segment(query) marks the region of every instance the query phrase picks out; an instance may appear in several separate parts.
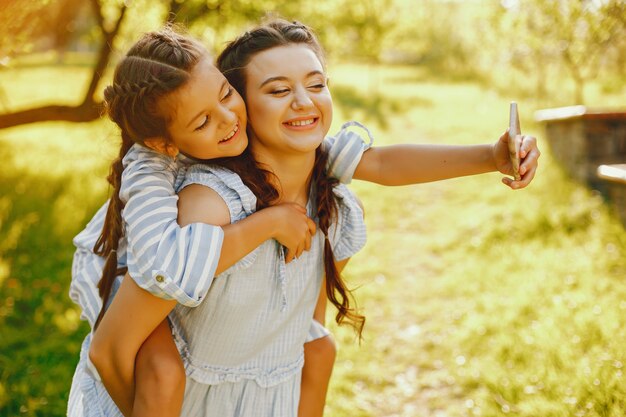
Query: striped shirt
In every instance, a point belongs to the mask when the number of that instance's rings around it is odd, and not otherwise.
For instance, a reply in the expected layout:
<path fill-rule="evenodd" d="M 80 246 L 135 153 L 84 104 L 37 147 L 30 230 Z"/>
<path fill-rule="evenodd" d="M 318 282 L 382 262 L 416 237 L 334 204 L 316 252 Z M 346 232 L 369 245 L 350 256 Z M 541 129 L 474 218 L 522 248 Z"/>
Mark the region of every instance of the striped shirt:
<path fill-rule="evenodd" d="M 119 268 L 127 266 L 130 275 L 138 285 L 158 297 L 175 300 L 180 304 L 190 307 L 198 306 L 208 291 L 215 273 L 220 256 L 223 234 L 221 227 L 200 223 L 195 223 L 182 227 L 177 224 L 177 196 L 174 190 L 178 189 L 186 171 L 195 161 L 182 155 L 173 159 L 141 146 L 134 145 L 123 160 L 124 169 L 119 197 L 125 205 L 122 213 L 124 232 L 117 251 Z M 77 249 L 74 256 L 69 297 L 82 308 L 81 318 L 93 325 L 102 306 L 97 287 L 105 260 L 93 253 L 93 247 L 102 230 L 108 205 L 107 201 L 82 231 L 72 240 Z M 330 174 L 344 183 L 349 183 L 364 151 L 371 147 L 373 139 L 369 131 L 357 122 L 347 122 L 338 134 L 325 140 L 324 145 L 329 151 L 328 169 Z M 366 144 L 358 134 L 346 129 L 351 126 L 363 127 L 370 138 Z"/>

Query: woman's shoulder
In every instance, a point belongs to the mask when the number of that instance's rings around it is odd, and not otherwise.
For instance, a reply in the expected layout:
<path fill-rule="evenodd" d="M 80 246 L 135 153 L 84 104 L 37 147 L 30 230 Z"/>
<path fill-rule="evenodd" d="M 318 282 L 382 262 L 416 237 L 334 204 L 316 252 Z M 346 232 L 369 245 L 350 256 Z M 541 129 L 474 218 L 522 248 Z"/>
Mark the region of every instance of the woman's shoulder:
<path fill-rule="evenodd" d="M 185 177 L 177 192 L 190 185 L 195 184 L 210 188 L 218 194 L 224 201 L 229 208 L 231 213 L 231 221 L 236 221 L 250 214 L 256 210 L 256 198 L 252 192 L 243 182 L 240 176 L 234 172 L 222 166 L 207 164 L 196 164 L 189 166 L 185 173 Z"/>

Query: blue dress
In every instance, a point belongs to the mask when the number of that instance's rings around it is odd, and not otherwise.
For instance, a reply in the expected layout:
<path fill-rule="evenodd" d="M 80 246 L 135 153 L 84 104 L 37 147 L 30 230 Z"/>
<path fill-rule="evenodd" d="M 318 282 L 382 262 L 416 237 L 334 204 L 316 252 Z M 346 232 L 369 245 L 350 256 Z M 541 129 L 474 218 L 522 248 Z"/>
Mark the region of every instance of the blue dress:
<path fill-rule="evenodd" d="M 296 417 L 298 408 L 304 347 L 323 277 L 323 235 L 318 231 L 312 240 L 311 249 L 295 261 L 285 265 L 283 248 L 276 240 L 268 240 L 236 264 L 215 278 L 200 305 L 194 308 L 178 305 L 170 316 L 175 341 L 181 353 L 188 377 L 182 415 L 187 416 L 228 417 Z M 239 176 L 223 168 L 204 165 L 196 165 L 189 168 L 181 188 L 190 184 L 199 184 L 212 188 L 225 200 L 230 212 L 231 222 L 239 221 L 256 211 L 256 197 L 242 182 Z M 334 188 L 338 203 L 338 218 L 329 231 L 329 238 L 337 262 L 350 257 L 364 246 L 366 237 L 362 211 L 354 195 L 342 184 Z M 83 372 L 80 384 L 84 395 L 83 403 L 90 405 L 85 415 L 101 416 L 119 415 L 103 387 L 89 372 Z M 310 216 L 314 211 L 314 198 L 310 198 L 307 208 Z"/>
<path fill-rule="evenodd" d="M 323 258 L 324 236 L 318 231 L 312 240 L 310 251 L 304 253 L 295 261 L 285 265 L 283 248 L 276 240 L 268 240 L 228 270 L 216 277 L 202 304 L 194 309 L 179 305 L 170 316 L 174 335 L 189 377 L 182 414 L 204 416 L 283 416 L 297 416 L 304 346 L 324 275 Z M 239 221 L 256 211 L 256 197 L 242 182 L 239 176 L 225 169 L 198 165 L 189 169 L 183 186 L 194 183 L 210 187 L 222 197 L 229 207 L 231 222 Z M 339 208 L 337 221 L 329 231 L 329 238 L 336 260 L 347 259 L 362 248 L 366 239 L 363 213 L 353 194 L 342 184 L 335 188 Z M 307 207 L 310 217 L 315 212 L 314 195 L 310 195 Z"/>

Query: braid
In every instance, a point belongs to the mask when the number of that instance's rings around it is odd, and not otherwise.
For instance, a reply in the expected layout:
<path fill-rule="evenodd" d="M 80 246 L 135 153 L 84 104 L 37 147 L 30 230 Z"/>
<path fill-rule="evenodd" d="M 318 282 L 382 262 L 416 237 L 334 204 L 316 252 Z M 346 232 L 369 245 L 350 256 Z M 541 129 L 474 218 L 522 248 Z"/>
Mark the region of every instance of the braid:
<path fill-rule="evenodd" d="M 120 198 L 121 178 L 124 167 L 123 160 L 128 151 L 135 143 L 143 145 L 145 139 L 157 137 L 168 138 L 167 128 L 168 118 L 159 108 L 162 99 L 182 86 L 189 80 L 192 69 L 207 52 L 197 40 L 178 34 L 168 27 L 160 31 L 147 33 L 133 45 L 127 54 L 117 65 L 113 78 L 113 83 L 105 88 L 104 95 L 107 113 L 111 120 L 120 128 L 122 141 L 118 156 L 111 165 L 108 179 L 112 192 L 102 231 L 93 248 L 95 254 L 106 258 L 101 279 L 98 286 L 103 305 L 95 324 L 94 328 L 98 326 L 103 316 L 116 277 L 127 272 L 127 268 L 118 268 L 117 251 L 120 239 L 124 237 L 124 233 L 121 214 L 124 204 Z"/>
<path fill-rule="evenodd" d="M 105 257 L 106 261 L 103 270 L 102 277 L 98 285 L 99 290 L 99 294 L 103 300 L 103 305 L 93 328 L 97 328 L 104 314 L 106 306 L 110 297 L 112 287 L 116 277 L 126 273 L 127 268 L 118 268 L 117 250 L 119 245 L 119 241 L 123 234 L 123 228 L 121 216 L 121 212 L 123 208 L 123 203 L 119 196 L 123 166 L 122 162 L 125 155 L 133 144 L 132 140 L 122 130 L 122 143 L 118 157 L 112 164 L 107 179 L 113 191 L 108 207 L 102 232 L 95 244 L 93 249 L 95 254 Z"/>
<path fill-rule="evenodd" d="M 331 224 L 338 222 L 337 214 L 338 210 L 336 198 L 333 192 L 334 187 L 338 185 L 339 181 L 327 175 L 326 167 L 329 154 L 320 147 L 316 151 L 316 158 L 313 170 L 312 179 L 316 192 L 316 204 L 319 229 L 324 235 L 324 266 L 326 278 L 326 292 L 328 298 L 338 311 L 336 317 L 337 324 L 341 324 L 347 319 L 349 324 L 354 328 L 360 339 L 365 322 L 365 317 L 357 313 L 355 308 L 350 307 L 354 298 L 351 291 L 347 286 L 337 269 L 334 256 L 328 235 Z"/>

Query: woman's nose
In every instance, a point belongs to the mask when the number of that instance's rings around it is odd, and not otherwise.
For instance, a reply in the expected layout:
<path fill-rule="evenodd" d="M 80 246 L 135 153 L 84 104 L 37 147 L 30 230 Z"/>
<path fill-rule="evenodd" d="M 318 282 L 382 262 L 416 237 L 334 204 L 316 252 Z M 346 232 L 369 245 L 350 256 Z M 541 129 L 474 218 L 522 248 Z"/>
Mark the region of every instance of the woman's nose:
<path fill-rule="evenodd" d="M 292 108 L 300 110 L 312 106 L 313 103 L 308 93 L 305 88 L 299 88 L 301 89 L 296 89 L 294 93 L 294 97 L 292 103 Z"/>

